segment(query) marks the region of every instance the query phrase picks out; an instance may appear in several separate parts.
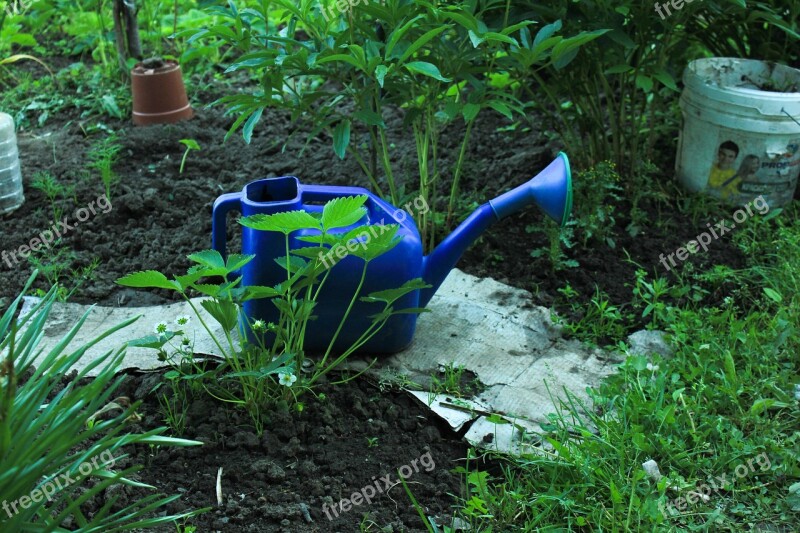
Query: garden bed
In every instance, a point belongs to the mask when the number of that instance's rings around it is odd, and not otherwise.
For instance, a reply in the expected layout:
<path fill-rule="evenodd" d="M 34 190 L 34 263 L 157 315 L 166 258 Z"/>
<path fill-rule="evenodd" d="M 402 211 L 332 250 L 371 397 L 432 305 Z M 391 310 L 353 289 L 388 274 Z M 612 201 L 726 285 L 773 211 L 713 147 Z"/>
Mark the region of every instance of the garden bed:
<path fill-rule="evenodd" d="M 137 480 L 157 486 L 158 492 L 183 495 L 165 510 L 173 514 L 210 506 L 215 508 L 191 521 L 201 531 L 250 532 L 277 532 L 358 531 L 361 524 L 371 526 L 370 531 L 426 531 L 398 478 L 397 469 L 408 475 L 407 484 L 428 515 L 437 518 L 442 525 L 452 521 L 453 494 L 459 494 L 463 476 L 452 471 L 459 466 L 466 467 L 467 448 L 446 424 L 441 424 L 408 394 L 380 389 L 377 384 L 358 379 L 345 386 L 322 386 L 319 399 L 307 396 L 303 413 L 276 412 L 270 415 L 270 426 L 259 439 L 252 430 L 250 419 L 243 411 L 226 408 L 203 394 L 190 400 L 184 437 L 204 442 L 202 447 L 153 449 L 141 446 L 114 466 L 146 465 Z M 164 424 L 157 396 L 169 388 L 150 393 L 162 379 L 158 372 L 129 375 L 117 394 L 143 400 L 139 425 L 144 430 Z M 147 490 L 115 487 L 124 493 L 123 501 L 128 502 L 148 494 Z M 367 487 L 373 487 L 379 482 L 371 504 L 351 496 Z M 217 506 L 216 486 L 218 470 L 222 468 L 221 484 L 224 504 Z M 342 504 L 342 499 L 350 499 L 359 505 Z"/>
<path fill-rule="evenodd" d="M 139 478 L 167 494 L 183 493 L 170 512 L 214 505 L 215 509 L 192 521 L 202 531 L 353 531 L 364 525 L 383 531 L 425 531 L 402 486 L 396 485 L 371 505 L 360 505 L 329 520 L 322 509 L 429 452 L 437 468 L 412 474 L 409 487 L 428 515 L 449 521 L 454 494 L 459 495 L 463 477 L 450 471 L 464 465 L 467 449 L 458 436 L 428 416 L 410 397 L 359 380 L 324 390 L 326 400 L 308 397 L 302 414 L 275 413 L 262 439 L 256 436 L 245 413 L 225 408 L 203 396 L 192 399 L 185 437 L 204 441 L 203 448 L 135 449 L 125 464 L 146 464 Z M 239 191 L 248 182 L 262 177 L 296 175 L 305 183 L 368 186 L 352 160 L 340 161 L 332 152 L 329 138 L 319 137 L 306 145 L 303 134 L 294 135 L 282 151 L 291 124 L 285 115 L 265 116 L 248 146 L 236 135 L 221 143 L 232 119 L 196 103 L 196 118 L 174 125 L 135 128 L 127 121 L 105 120 L 105 127 L 116 132 L 123 148 L 114 169 L 121 182 L 111 190 L 110 211 L 96 214 L 64 235 L 63 249 L 73 257 L 42 256 L 43 266 L 62 263 L 75 270 L 100 260 L 95 272 L 72 297 L 73 301 L 111 306 L 155 305 L 170 301 L 167 294 L 128 290 L 114 284 L 115 279 L 144 268 L 179 274 L 189 266 L 185 255 L 210 246 L 212 203 L 222 193 Z M 486 276 L 532 291 L 531 305 L 553 306 L 569 317 L 589 306 L 597 285 L 616 305 L 630 306 L 632 281 L 637 268 L 664 273 L 658 257 L 687 243 L 711 221 L 689 219 L 675 200 L 643 202 L 642 207 L 658 225 L 640 228 L 634 237 L 625 229 L 630 222 L 621 203 L 614 231 L 615 249 L 597 241 L 565 251 L 579 266 L 555 271 L 546 257 L 531 257 L 532 251 L 549 245 L 545 234 L 525 230 L 543 222 L 535 208 L 493 226 L 466 254 L 458 266 L 473 275 Z M 53 224 L 50 204 L 41 192 L 29 186 L 37 172 L 48 172 L 73 189 L 69 199 L 57 201 L 70 219 L 103 194 L 103 186 L 86 161 L 96 137 L 84 135 L 93 124 L 67 112 L 50 118 L 43 127 L 20 131 L 19 142 L 27 201 L 17 212 L 1 220 L 5 250 L 16 250 Z M 509 128 L 506 121 L 484 115 L 474 132 L 461 189 L 478 192 L 475 199 L 486 201 L 530 178 L 550 161 L 556 150 L 543 133 Z M 151 392 L 159 378 L 156 373 L 128 377 L 121 393 L 143 402 L 141 427 L 148 429 L 164 423 L 158 402 Z M 700 266 L 714 263 L 740 267 L 744 259 L 725 237 L 713 243 L 708 253 L 690 259 Z M 23 287 L 30 264 L 0 265 L 0 297 L 11 297 Z M 203 149 L 189 154 L 184 172 L 178 174 L 184 147 L 180 139 L 195 139 Z M 395 157 L 415 169 L 413 147 L 397 141 Z M 221 466 L 224 504 L 216 507 L 216 474 Z M 232 250 L 238 246 L 238 226 L 230 219 L 228 237 Z M 558 290 L 570 285 L 577 293 L 572 303 L 560 296 Z M 708 306 L 728 293 L 716 286 Z M 137 497 L 137 491 L 125 488 L 125 501 Z M 451 152 L 457 149 L 457 139 L 444 145 Z M 43 289 L 50 285 L 41 276 L 37 286 Z M 199 94 L 199 101 L 211 101 L 211 95 Z"/>

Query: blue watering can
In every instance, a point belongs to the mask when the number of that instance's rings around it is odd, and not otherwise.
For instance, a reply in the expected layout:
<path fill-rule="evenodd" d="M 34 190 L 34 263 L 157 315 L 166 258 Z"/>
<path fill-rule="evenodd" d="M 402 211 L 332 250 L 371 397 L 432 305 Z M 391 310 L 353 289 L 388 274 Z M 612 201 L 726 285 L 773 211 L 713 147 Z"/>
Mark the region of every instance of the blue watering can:
<path fill-rule="evenodd" d="M 421 278 L 432 287 L 409 293 L 393 304 L 394 309 L 425 307 L 464 252 L 492 223 L 507 217 L 534 203 L 562 226 L 568 220 L 572 204 L 571 173 L 566 153 L 561 154 L 542 171 L 526 183 L 479 207 L 429 255 L 423 256 L 423 245 L 415 222 L 401 209 L 396 208 L 364 188 L 301 184 L 297 177 L 283 177 L 257 180 L 246 185 L 241 192 L 224 194 L 214 202 L 212 218 L 212 247 L 226 257 L 226 215 L 235 209 L 245 216 L 303 210 L 312 213 L 321 213 L 325 202 L 338 197 L 366 195 L 366 215 L 354 225 L 334 230 L 343 233 L 367 224 L 399 224 L 397 235 L 403 239 L 397 246 L 370 262 L 360 295 L 365 296 L 371 292 L 395 288 L 412 279 Z M 313 312 L 317 318 L 309 323 L 305 344 L 306 350 L 312 353 L 326 350 L 359 283 L 364 261 L 348 254 L 332 267 L 329 278 L 322 289 Z M 285 257 L 285 238 L 283 234 L 242 227 L 242 253 L 256 255 L 241 271 L 243 285 L 273 286 L 287 279 L 285 270 L 274 261 L 276 257 Z M 400 314 L 391 317 L 377 334 L 358 350 L 370 353 L 394 353 L 407 347 L 412 342 L 417 314 Z M 382 309 L 382 304 L 362 302 L 358 300 L 335 342 L 334 349 L 340 353 L 352 346 L 373 322 L 370 317 Z M 244 314 L 247 319 L 278 323 L 279 311 L 268 298 L 244 302 Z M 300 230 L 290 234 L 290 249 L 311 246 L 308 242 L 297 240 L 300 236 L 318 234 L 315 230 Z"/>

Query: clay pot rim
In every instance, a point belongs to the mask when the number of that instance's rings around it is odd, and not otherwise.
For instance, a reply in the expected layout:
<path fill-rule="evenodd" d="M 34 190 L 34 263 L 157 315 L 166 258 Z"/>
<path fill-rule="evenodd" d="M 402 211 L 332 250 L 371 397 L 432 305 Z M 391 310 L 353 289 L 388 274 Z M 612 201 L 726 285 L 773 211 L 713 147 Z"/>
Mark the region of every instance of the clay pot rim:
<path fill-rule="evenodd" d="M 169 59 L 171 60 L 164 60 L 164 65 L 156 68 L 146 68 L 142 62 L 136 64 L 131 71 L 132 75 L 143 76 L 161 74 L 165 74 L 180 69 L 180 65 L 177 61 Z"/>

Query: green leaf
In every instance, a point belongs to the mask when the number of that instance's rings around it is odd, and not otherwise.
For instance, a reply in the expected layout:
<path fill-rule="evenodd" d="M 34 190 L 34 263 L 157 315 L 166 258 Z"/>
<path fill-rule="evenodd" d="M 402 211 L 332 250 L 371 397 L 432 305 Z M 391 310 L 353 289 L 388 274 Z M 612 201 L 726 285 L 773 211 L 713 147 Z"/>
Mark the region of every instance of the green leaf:
<path fill-rule="evenodd" d="M 242 134 L 243 132 L 243 137 L 246 143 L 250 144 L 254 127 L 258 122 L 264 110 L 264 107 L 259 107 L 252 113 L 246 121 L 243 127 Z"/>
<path fill-rule="evenodd" d="M 611 75 L 627 73 L 633 71 L 633 67 L 629 65 L 625 64 L 619 64 L 608 68 L 604 72 L 605 75 Z"/>
<path fill-rule="evenodd" d="M 462 114 L 466 122 L 471 122 L 475 119 L 479 112 L 481 107 L 477 104 L 468 103 L 464 105 L 462 110 Z"/>
<path fill-rule="evenodd" d="M 753 404 L 750 409 L 750 414 L 758 415 L 769 410 L 773 408 L 782 409 L 791 407 L 791 404 L 784 402 L 779 401 L 775 399 L 769 398 L 761 398 L 756 400 Z"/>
<path fill-rule="evenodd" d="M 665 86 L 670 89 L 674 91 L 679 91 L 678 87 L 672 75 L 664 69 L 660 67 L 652 76 Z"/>
<path fill-rule="evenodd" d="M 560 30 L 562 26 L 561 20 L 556 20 L 556 21 L 541 28 L 537 33 L 534 39 L 533 43 L 533 47 L 537 46 L 543 41 L 551 37 L 555 32 Z"/>
<path fill-rule="evenodd" d="M 180 290 L 180 286 L 177 282 L 167 279 L 165 275 L 159 272 L 152 270 L 135 272 L 118 279 L 116 283 L 126 287 L 139 288 L 158 288 L 172 290 Z"/>
<path fill-rule="evenodd" d="M 193 150 L 201 150 L 201 148 L 197 141 L 193 139 L 181 139 L 179 142 L 187 147 L 188 149 Z"/>
<path fill-rule="evenodd" d="M 281 295 L 281 293 L 272 287 L 262 286 L 245 286 L 242 301 L 254 299 L 269 298 Z"/>
<path fill-rule="evenodd" d="M 395 224 L 387 225 L 373 225 L 358 227 L 348 232 L 348 236 L 358 231 L 361 245 L 352 249 L 348 248 L 350 254 L 360 258 L 366 261 L 370 261 L 384 254 L 394 248 L 402 239 L 396 236 L 399 226 Z"/>
<path fill-rule="evenodd" d="M 388 67 L 383 64 L 376 66 L 375 72 L 375 76 L 378 83 L 382 89 L 384 85 L 384 80 L 386 75 L 388 71 Z"/>
<path fill-rule="evenodd" d="M 640 74 L 636 76 L 636 86 L 641 89 L 645 92 L 650 92 L 653 87 L 653 80 L 651 77 L 644 75 Z"/>
<path fill-rule="evenodd" d="M 513 115 L 509 107 L 504 103 L 500 101 L 496 100 L 491 100 L 487 105 L 493 109 L 506 117 L 510 120 L 513 120 Z"/>
<path fill-rule="evenodd" d="M 361 298 L 362 301 L 369 302 L 382 302 L 390 305 L 403 296 L 414 291 L 432 287 L 420 278 L 415 278 L 404 283 L 401 287 L 373 292 L 366 296 Z"/>
<path fill-rule="evenodd" d="M 400 64 L 407 59 L 423 46 L 438 35 L 452 26 L 449 25 L 443 25 L 428 31 L 421 36 L 408 47 L 399 59 Z"/>
<path fill-rule="evenodd" d="M 445 78 L 436 66 L 428 62 L 418 61 L 413 61 L 403 65 L 406 69 L 413 73 L 421 74 L 444 82 L 448 82 L 453 81 L 449 78 Z"/>
<path fill-rule="evenodd" d="M 188 255 L 188 259 L 191 261 L 206 267 L 214 269 L 225 269 L 225 261 L 217 250 L 208 249 Z"/>
<path fill-rule="evenodd" d="M 418 15 L 408 21 L 399 28 L 395 30 L 391 33 L 387 42 L 385 56 L 387 59 L 391 57 L 392 52 L 394 48 L 406 32 L 412 28 L 415 22 L 423 17 L 423 15 Z"/>
<path fill-rule="evenodd" d="M 241 217 L 238 222 L 243 226 L 262 231 L 273 231 L 283 233 L 287 235 L 294 231 L 304 229 L 321 229 L 320 221 L 305 211 L 297 210 L 267 215 L 262 214 L 253 215 L 245 217 Z"/>
<path fill-rule="evenodd" d="M 201 305 L 220 325 L 226 331 L 231 331 L 237 326 L 238 308 L 236 304 L 228 300 L 218 300 L 210 299 L 201 301 Z"/>
<path fill-rule="evenodd" d="M 777 303 L 781 303 L 782 301 L 782 297 L 780 293 L 771 288 L 765 287 L 763 290 L 764 294 L 772 300 Z"/>
<path fill-rule="evenodd" d="M 255 255 L 230 254 L 227 259 L 226 263 L 225 268 L 228 272 L 232 272 L 237 270 L 241 268 L 255 258 Z"/>
<path fill-rule="evenodd" d="M 343 54 L 334 54 L 317 60 L 317 64 L 323 64 L 336 61 L 341 61 L 347 63 L 360 70 L 363 70 L 365 65 L 360 64 L 357 59 L 349 55 Z"/>
<path fill-rule="evenodd" d="M 131 340 L 126 343 L 130 347 L 138 347 L 156 349 L 161 349 L 170 340 L 176 336 L 176 332 L 168 331 L 161 336 L 151 335 L 136 339 Z"/>
<path fill-rule="evenodd" d="M 287 256 L 281 256 L 274 258 L 275 262 L 285 270 L 289 270 L 290 273 L 295 273 L 305 269 L 309 262 L 302 258 L 295 255 L 290 255 L 288 263 L 287 265 Z"/>
<path fill-rule="evenodd" d="M 342 197 L 336 198 L 327 202 L 323 208 L 322 217 L 321 219 L 323 231 L 327 232 L 333 229 L 349 226 L 358 222 L 366 214 L 366 210 L 363 206 L 368 198 L 365 194 L 360 196 Z"/>
<path fill-rule="evenodd" d="M 476 48 L 481 44 L 483 43 L 485 39 L 478 35 L 476 31 L 470 30 L 469 29 L 468 34 L 468 35 L 474 48 Z"/>
<path fill-rule="evenodd" d="M 353 118 L 365 124 L 372 126 L 379 126 L 385 129 L 386 125 L 381 115 L 371 110 L 366 109 L 362 109 L 353 114 Z"/>
<path fill-rule="evenodd" d="M 350 142 L 350 119 L 344 119 L 338 123 L 333 133 L 334 151 L 340 159 L 344 159 L 347 148 Z"/>

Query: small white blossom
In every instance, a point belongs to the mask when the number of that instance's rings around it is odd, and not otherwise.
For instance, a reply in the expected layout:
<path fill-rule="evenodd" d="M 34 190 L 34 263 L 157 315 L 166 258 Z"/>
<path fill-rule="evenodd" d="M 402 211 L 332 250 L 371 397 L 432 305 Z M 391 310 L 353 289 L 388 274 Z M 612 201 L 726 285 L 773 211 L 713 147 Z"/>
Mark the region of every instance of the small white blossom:
<path fill-rule="evenodd" d="M 182 316 L 178 316 L 175 320 L 175 324 L 180 327 L 184 327 L 188 325 L 190 321 L 190 317 L 185 315 L 180 315 Z"/>
<path fill-rule="evenodd" d="M 647 365 L 646 367 L 648 371 L 655 372 L 659 370 L 659 365 L 654 365 L 651 363 L 647 363 Z"/>
<path fill-rule="evenodd" d="M 167 333 L 168 329 L 168 326 L 166 322 L 159 322 L 155 325 L 154 330 L 154 332 L 159 335 L 163 335 Z"/>
<path fill-rule="evenodd" d="M 297 379 L 297 377 L 293 374 L 279 373 L 279 383 L 290 388 Z"/>

